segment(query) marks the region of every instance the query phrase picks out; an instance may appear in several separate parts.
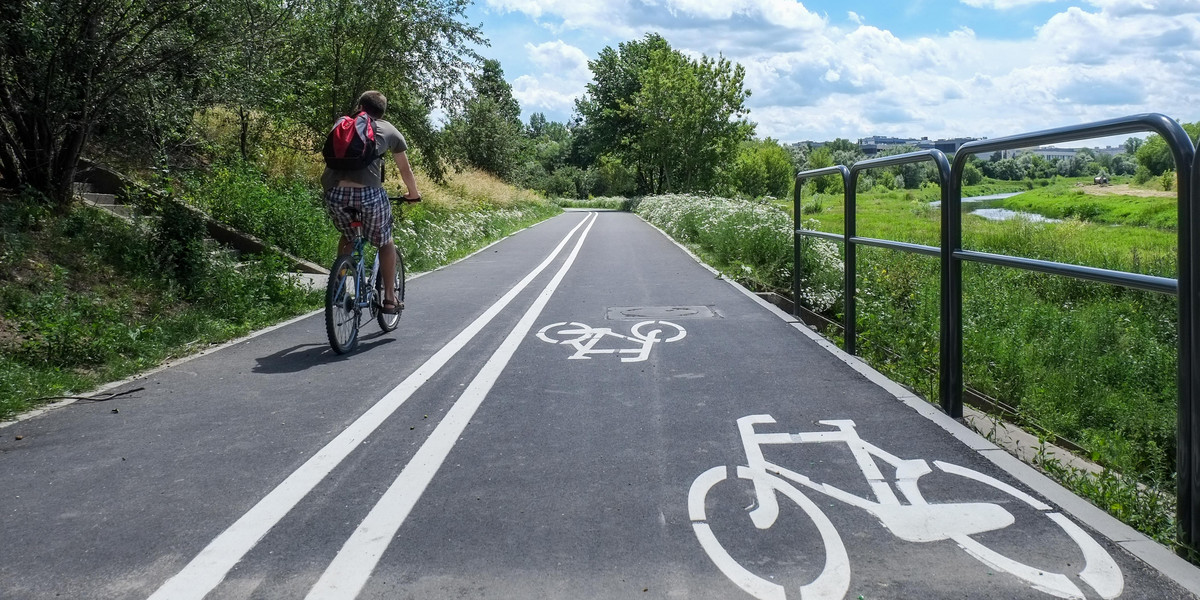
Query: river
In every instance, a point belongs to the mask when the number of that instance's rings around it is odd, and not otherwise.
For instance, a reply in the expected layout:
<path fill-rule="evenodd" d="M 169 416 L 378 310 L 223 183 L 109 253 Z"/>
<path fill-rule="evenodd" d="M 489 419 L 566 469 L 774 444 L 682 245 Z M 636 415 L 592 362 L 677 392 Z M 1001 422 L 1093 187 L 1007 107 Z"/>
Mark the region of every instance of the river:
<path fill-rule="evenodd" d="M 1022 218 L 1034 222 L 1059 222 L 1060 220 L 1046 217 L 1039 214 L 1012 210 L 999 207 L 1003 200 L 1020 193 L 1008 193 L 962 198 L 962 209 L 965 213 L 977 215 L 989 220 L 999 221 L 1017 218 Z M 936 201 L 929 204 L 936 208 L 940 208 L 941 201 Z"/>

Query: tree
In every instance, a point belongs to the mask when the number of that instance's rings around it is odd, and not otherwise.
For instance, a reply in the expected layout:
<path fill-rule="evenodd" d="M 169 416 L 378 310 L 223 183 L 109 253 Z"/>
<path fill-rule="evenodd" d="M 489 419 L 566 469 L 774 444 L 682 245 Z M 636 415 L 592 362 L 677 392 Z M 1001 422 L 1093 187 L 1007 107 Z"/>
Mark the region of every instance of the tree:
<path fill-rule="evenodd" d="M 788 197 L 795 176 L 789 152 L 772 139 L 768 138 L 762 141 L 756 140 L 742 143 L 731 174 L 733 187 L 744 194 L 754 197 L 770 195 L 777 198 Z"/>
<path fill-rule="evenodd" d="M 71 202 L 72 186 L 78 160 L 95 127 L 134 84 L 154 75 L 166 74 L 210 49 L 221 38 L 218 26 L 221 3 L 208 0 L 114 0 L 99 2 L 80 0 L 7 0 L 0 8 L 0 174 L 6 187 L 30 187 L 44 193 L 61 211 Z"/>
<path fill-rule="evenodd" d="M 815 193 L 838 193 L 844 190 L 844 184 L 842 178 L 837 175 L 827 175 L 810 180 Z M 828 146 L 823 146 L 811 151 L 808 156 L 808 163 L 805 170 L 814 170 L 836 165 L 835 164 Z"/>
<path fill-rule="evenodd" d="M 472 75 L 471 82 L 476 95 L 467 102 L 463 112 L 452 119 L 446 130 L 457 155 L 470 165 L 491 173 L 503 179 L 510 179 L 516 167 L 524 144 L 523 125 L 520 120 L 520 109 L 516 100 L 512 97 L 511 88 L 505 80 L 499 61 L 485 60 L 480 71 Z"/>
<path fill-rule="evenodd" d="M 286 51 L 295 33 L 295 17 L 297 5 L 286 0 L 229 0 L 240 17 L 229 21 L 228 42 L 216 61 L 212 74 L 214 91 L 211 99 L 234 108 L 238 121 L 238 151 L 243 160 L 248 159 L 254 142 L 252 132 L 255 112 L 277 104 L 280 91 L 285 82 Z"/>
<path fill-rule="evenodd" d="M 577 102 L 577 110 L 590 129 L 588 137 L 595 155 L 611 154 L 635 171 L 639 191 L 645 193 L 708 190 L 715 184 L 720 165 L 733 161 L 740 142 L 749 138 L 754 126 L 744 118 L 748 112 L 743 103 L 750 93 L 743 87 L 744 69 L 722 58 L 693 60 L 671 48 L 661 36 L 649 33 L 644 40 L 624 43 L 616 51 L 609 47 L 604 49 L 597 60 L 588 62 L 594 76 L 583 99 Z"/>
<path fill-rule="evenodd" d="M 1137 151 L 1145 141 L 1141 138 L 1134 137 L 1130 137 L 1124 142 L 1123 146 L 1126 154 L 1133 156 L 1136 155 Z"/>
<path fill-rule="evenodd" d="M 1158 176 L 1169 170 L 1176 168 L 1173 156 L 1165 140 L 1157 134 L 1151 134 L 1136 151 L 1136 157 L 1139 164 L 1144 167 L 1153 175 Z M 1200 134 L 1200 122 L 1188 124 L 1180 124 L 1195 145 Z"/>

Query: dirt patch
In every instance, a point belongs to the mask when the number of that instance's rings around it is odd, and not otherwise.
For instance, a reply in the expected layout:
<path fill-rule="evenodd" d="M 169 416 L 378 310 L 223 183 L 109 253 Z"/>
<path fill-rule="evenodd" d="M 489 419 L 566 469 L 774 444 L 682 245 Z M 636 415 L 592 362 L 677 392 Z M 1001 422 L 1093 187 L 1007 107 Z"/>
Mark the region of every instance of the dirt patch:
<path fill-rule="evenodd" d="M 1172 191 L 1152 190 L 1144 188 L 1133 187 L 1129 184 L 1097 185 L 1091 184 L 1081 184 L 1076 187 L 1089 195 L 1105 196 L 1112 195 L 1117 195 L 1143 197 L 1160 197 L 1173 198 L 1177 196 L 1177 193 Z"/>

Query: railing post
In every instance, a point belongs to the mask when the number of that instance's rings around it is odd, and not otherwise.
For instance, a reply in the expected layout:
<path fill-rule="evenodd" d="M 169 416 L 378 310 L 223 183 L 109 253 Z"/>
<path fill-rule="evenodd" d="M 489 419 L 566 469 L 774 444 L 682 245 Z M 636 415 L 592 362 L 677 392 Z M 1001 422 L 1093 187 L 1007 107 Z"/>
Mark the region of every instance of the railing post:
<path fill-rule="evenodd" d="M 955 158 L 947 183 L 942 189 L 940 261 L 941 280 L 939 393 L 942 410 L 951 417 L 957 419 L 963 417 L 963 385 L 962 264 L 953 254 L 962 249 L 962 216 L 961 212 L 963 171 L 968 155 L 960 152 Z"/>
<path fill-rule="evenodd" d="M 1200 246 L 1196 242 L 1200 236 L 1200 163 L 1187 135 L 1183 132 L 1182 139 L 1167 140 L 1173 151 L 1178 175 L 1178 229 L 1179 233 L 1178 264 L 1179 334 L 1177 432 L 1177 515 L 1181 536 L 1190 549 L 1195 549 L 1200 541 L 1200 433 L 1196 430 L 1200 422 L 1200 404 L 1196 397 L 1200 389 L 1200 370 L 1195 363 L 1200 356 L 1200 314 L 1200 302 L 1197 298 L 1197 283 L 1200 279 Z"/>
<path fill-rule="evenodd" d="M 801 257 L 803 241 L 803 236 L 798 233 L 802 229 L 801 192 L 804 179 L 800 173 L 795 177 L 794 188 L 793 211 L 793 255 L 794 259 L 793 268 L 793 307 L 792 314 L 799 318 L 801 311 Z"/>
<path fill-rule="evenodd" d="M 851 355 L 856 355 L 857 324 L 856 319 L 856 281 L 857 257 L 856 246 L 852 239 L 857 236 L 856 225 L 856 193 L 857 171 L 852 169 L 848 177 L 844 181 L 844 234 L 845 238 L 844 251 L 844 350 Z"/>

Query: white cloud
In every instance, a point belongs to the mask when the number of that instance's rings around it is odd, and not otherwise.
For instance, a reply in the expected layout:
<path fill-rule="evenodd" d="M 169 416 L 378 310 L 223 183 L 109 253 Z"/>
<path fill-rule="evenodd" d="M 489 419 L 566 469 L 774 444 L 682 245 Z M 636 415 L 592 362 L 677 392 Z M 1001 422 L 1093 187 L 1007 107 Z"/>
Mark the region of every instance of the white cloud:
<path fill-rule="evenodd" d="M 640 0 L 486 0 L 486 6 L 490 9 L 503 13 L 516 12 L 525 14 L 538 21 L 544 17 L 553 19 L 554 29 L 588 29 L 595 28 L 617 32 L 626 36 L 631 30 L 623 22 L 623 17 L 630 13 L 630 4 Z"/>
<path fill-rule="evenodd" d="M 572 75 L 577 79 L 581 77 L 586 81 L 588 73 L 588 57 L 581 49 L 567 44 L 561 40 L 534 45 L 526 42 L 525 48 L 532 62 L 543 70 Z"/>
<path fill-rule="evenodd" d="M 1162 112 L 1191 122 L 1200 118 L 1200 0 L 1081 0 L 1051 16 L 1028 39 L 989 39 L 966 27 L 927 37 L 901 37 L 850 12 L 848 20 L 836 25 L 792 0 L 623 0 L 610 4 L 593 0 L 486 0 L 489 7 L 527 13 L 549 28 L 570 29 L 612 46 L 655 30 L 688 56 L 720 54 L 745 66 L 751 118 L 759 124 L 758 135 L 789 141 L 890 135 L 943 137 L 1007 135 L 1142 112 Z M 568 115 L 591 76 L 585 65 L 589 56 L 574 38 L 564 34 L 557 40 L 524 47 L 535 71 L 514 80 L 514 94 L 527 110 Z M 960 0 L 966 4 L 1000 11 L 1040 0 Z"/>
<path fill-rule="evenodd" d="M 588 58 L 582 50 L 560 40 L 537 44 L 525 43 L 525 49 L 530 61 L 542 72 L 536 75 L 523 75 L 512 82 L 513 95 L 527 111 L 567 113 L 573 109 L 574 101 L 582 92 L 591 75 L 587 65 Z"/>
<path fill-rule="evenodd" d="M 725 0 L 718 2 L 710 0 L 665 0 L 665 6 L 674 14 L 713 20 L 727 20 L 735 16 L 746 16 L 760 18 L 769 24 L 789 29 L 817 29 L 823 26 L 824 20 L 818 15 L 809 11 L 799 2 L 792 0 Z"/>
<path fill-rule="evenodd" d="M 1053 2 L 1058 0 L 961 0 L 962 3 L 977 8 L 988 8 L 992 9 L 1003 10 L 1040 3 Z"/>

